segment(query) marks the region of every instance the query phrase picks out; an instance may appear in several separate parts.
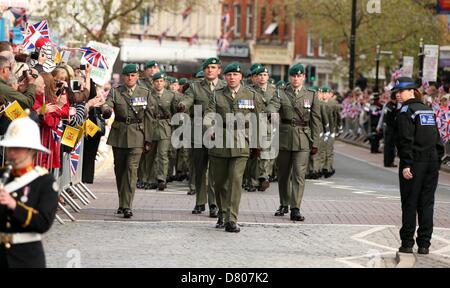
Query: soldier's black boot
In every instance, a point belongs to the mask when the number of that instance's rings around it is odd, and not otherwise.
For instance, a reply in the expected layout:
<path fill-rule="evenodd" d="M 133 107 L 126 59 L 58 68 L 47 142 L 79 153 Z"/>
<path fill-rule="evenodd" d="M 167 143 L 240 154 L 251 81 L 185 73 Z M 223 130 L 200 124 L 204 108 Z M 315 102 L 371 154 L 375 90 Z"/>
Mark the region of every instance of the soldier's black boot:
<path fill-rule="evenodd" d="M 209 206 L 209 217 L 212 218 L 217 218 L 218 216 L 219 209 L 218 208 L 216 205 L 213 204 Z"/>
<path fill-rule="evenodd" d="M 238 225 L 234 222 L 227 222 L 225 225 L 225 231 L 228 232 L 235 233 L 239 233 L 240 231 L 240 229 Z"/>
<path fill-rule="evenodd" d="M 219 229 L 223 229 L 225 227 L 224 222 L 222 217 L 219 217 L 217 222 L 215 228 Z"/>
<path fill-rule="evenodd" d="M 160 191 L 164 191 L 164 190 L 166 187 L 166 182 L 162 181 L 163 180 L 158 180 L 158 190 Z"/>
<path fill-rule="evenodd" d="M 292 210 L 291 208 L 290 220 L 295 221 L 304 221 L 305 219 L 306 218 L 302 215 L 301 214 L 299 209 L 297 208 L 293 208 Z"/>
<path fill-rule="evenodd" d="M 139 189 L 143 189 L 145 185 L 145 184 L 142 180 L 138 180 L 136 184 L 136 188 Z"/>
<path fill-rule="evenodd" d="M 418 254 L 426 255 L 429 254 L 429 248 L 423 247 L 419 247 L 418 250 Z"/>
<path fill-rule="evenodd" d="M 204 210 L 205 212 L 205 205 L 196 205 L 192 211 L 192 214 L 201 214 Z"/>
<path fill-rule="evenodd" d="M 267 190 L 270 186 L 270 182 L 267 180 L 263 178 L 262 178 L 258 181 L 260 181 L 260 186 L 258 190 L 259 191 L 263 192 Z"/>
<path fill-rule="evenodd" d="M 133 215 L 132 210 L 127 208 L 126 207 L 123 211 L 124 218 L 131 218 Z"/>
<path fill-rule="evenodd" d="M 289 212 L 289 210 L 288 206 L 283 206 L 281 205 L 276 211 L 274 216 L 283 216 Z"/>

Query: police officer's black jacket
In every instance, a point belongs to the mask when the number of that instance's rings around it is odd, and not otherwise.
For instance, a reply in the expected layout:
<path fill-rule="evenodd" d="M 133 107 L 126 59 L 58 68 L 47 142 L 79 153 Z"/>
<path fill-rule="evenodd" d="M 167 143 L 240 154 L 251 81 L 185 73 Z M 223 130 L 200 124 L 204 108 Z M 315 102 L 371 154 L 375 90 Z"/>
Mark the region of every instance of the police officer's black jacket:
<path fill-rule="evenodd" d="M 440 161 L 444 154 L 444 147 L 441 141 L 438 129 L 436 123 L 436 117 L 433 110 L 416 99 L 410 99 L 404 103 L 397 118 L 397 126 L 398 135 L 397 142 L 397 147 L 399 151 L 400 161 L 401 168 L 411 167 L 414 162 L 427 162 Z"/>
<path fill-rule="evenodd" d="M 48 173 L 45 169 L 40 168 L 42 172 L 40 176 L 25 186 L 15 191 L 11 194 L 17 201 L 17 205 L 14 211 L 9 210 L 6 206 L 0 204 L 0 232 L 7 233 L 20 233 L 27 232 L 44 233 L 49 230 L 54 220 L 58 203 L 58 187 L 52 175 Z M 14 180 L 15 176 L 11 176 L 8 183 Z M 0 178 L 3 174 L 3 171 L 0 171 Z"/>
<path fill-rule="evenodd" d="M 383 120 L 387 127 L 392 128 L 394 128 L 396 124 L 396 118 L 399 111 L 397 108 L 397 104 L 395 102 L 389 101 L 386 105 L 384 109 L 385 109 L 384 113 Z"/>

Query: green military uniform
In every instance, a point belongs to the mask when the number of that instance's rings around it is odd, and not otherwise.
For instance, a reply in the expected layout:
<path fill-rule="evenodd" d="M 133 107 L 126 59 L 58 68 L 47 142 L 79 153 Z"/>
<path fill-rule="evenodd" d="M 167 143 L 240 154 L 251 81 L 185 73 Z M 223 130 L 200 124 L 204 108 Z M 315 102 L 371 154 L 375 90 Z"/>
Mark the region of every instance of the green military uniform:
<path fill-rule="evenodd" d="M 195 176 L 195 180 L 196 204 L 192 213 L 199 214 L 205 210 L 205 204 L 208 203 L 211 217 L 216 217 L 217 213 L 217 209 L 216 196 L 214 190 L 214 178 L 212 169 L 208 169 L 209 158 L 208 155 L 208 150 L 203 144 L 202 138 L 195 137 L 195 131 L 203 131 L 203 122 L 194 120 L 194 106 L 201 107 L 201 117 L 203 117 L 210 101 L 213 97 L 215 91 L 219 90 L 226 86 L 226 82 L 219 79 L 211 83 L 206 79 L 203 80 L 191 83 L 190 87 L 186 90 L 185 95 L 181 103 L 190 114 L 192 126 L 191 141 L 193 145 L 192 155 L 193 169 Z M 221 64 L 217 58 L 209 58 L 203 64 L 203 69 L 207 68 L 211 64 Z"/>
<path fill-rule="evenodd" d="M 280 120 L 280 152 L 278 158 L 279 164 L 279 177 L 278 182 L 281 206 L 275 215 L 280 216 L 287 212 L 288 206 L 291 205 L 291 219 L 301 221 L 305 219 L 300 213 L 301 204 L 305 183 L 305 176 L 309 160 L 310 152 L 317 152 L 317 148 L 319 144 L 320 118 L 320 108 L 319 101 L 315 92 L 307 90 L 303 87 L 299 90 L 295 91 L 291 85 L 280 91 L 277 96 L 273 98 L 267 110 L 273 113 L 278 111 Z M 289 73 L 290 76 L 304 74 L 304 68 L 300 63 L 290 68 Z"/>
<path fill-rule="evenodd" d="M 119 208 L 118 213 L 124 212 L 124 216 L 126 216 L 125 210 L 131 210 L 133 201 L 137 177 L 137 170 L 140 157 L 143 151 L 145 136 L 145 130 L 149 124 L 145 118 L 145 112 L 148 101 L 149 101 L 150 91 L 143 87 L 137 85 L 132 88 L 121 86 L 111 89 L 105 104 L 113 109 L 115 113 L 115 120 L 112 125 L 107 144 L 113 146 L 114 165 L 114 169 L 116 177 L 116 182 L 119 198 Z M 136 65 L 126 65 L 123 70 L 122 74 L 137 73 L 137 69 Z M 131 217 L 132 214 L 127 216 Z"/>
<path fill-rule="evenodd" d="M 340 111 L 341 109 L 339 103 L 334 99 L 330 99 L 327 101 L 328 111 L 328 115 L 330 126 L 330 136 L 327 142 L 326 149 L 326 154 L 324 164 L 323 173 L 326 178 L 331 177 L 335 172 L 333 167 L 334 157 L 334 144 L 336 135 L 339 133 L 340 125 Z M 323 87 L 321 92 L 331 92 L 331 89 L 327 87 Z"/>
<path fill-rule="evenodd" d="M 152 143 L 152 147 L 149 153 L 145 154 L 146 171 L 151 171 L 153 168 L 155 177 L 158 183 L 158 190 L 165 190 L 166 179 L 169 162 L 168 154 L 171 147 L 171 136 L 172 130 L 170 122 L 173 114 L 175 113 L 177 100 L 175 93 L 164 88 L 161 92 L 159 92 L 153 89 L 150 96 L 147 111 L 147 116 L 150 124 L 147 129 L 147 134 L 146 141 Z M 159 72 L 152 77 L 153 81 L 166 77 L 164 72 Z M 154 179 L 141 179 L 145 182 L 154 182 Z"/>
<path fill-rule="evenodd" d="M 227 123 L 227 114 L 233 114 L 242 113 L 244 116 L 250 113 L 258 113 L 260 109 L 257 104 L 257 94 L 245 86 L 241 85 L 238 91 L 232 91 L 228 86 L 217 90 L 213 97 L 211 98 L 206 113 L 217 113 L 223 120 L 223 127 L 231 127 L 234 131 L 233 139 L 227 139 L 230 137 L 222 127 L 216 127 L 216 139 L 223 148 L 215 147 L 209 150 L 210 162 L 211 168 L 216 176 L 215 183 L 215 187 L 219 209 L 219 219 L 217 227 L 219 228 L 223 227 L 223 219 L 225 222 L 225 228 L 227 232 L 240 232 L 236 224 L 238 218 L 242 187 L 242 181 L 246 163 L 250 154 L 249 141 L 247 137 L 240 139 L 236 123 Z M 224 74 L 235 72 L 242 73 L 238 64 L 230 64 L 224 69 Z M 209 129 L 211 126 L 211 114 L 207 114 L 205 118 L 205 124 Z M 229 142 L 233 143 L 235 148 L 227 148 L 225 144 Z M 243 140 L 242 146 L 238 146 L 238 140 Z M 245 130 L 249 131 L 246 126 Z"/>
<path fill-rule="evenodd" d="M 255 91 L 259 94 L 262 101 L 262 105 L 261 107 L 262 111 L 265 111 L 270 103 L 273 97 L 275 97 L 277 92 L 275 87 L 268 82 L 266 87 L 262 87 L 255 85 L 254 87 Z M 262 159 L 260 156 L 258 159 L 258 177 L 260 181 L 265 180 L 269 181 L 269 175 L 272 175 L 273 166 L 276 159 Z M 266 67 L 261 67 L 255 71 L 256 75 L 264 72 L 269 73 Z M 268 123 L 268 127 L 267 134 L 268 137 L 272 137 L 272 131 L 270 123 Z M 266 149 L 263 151 L 268 151 L 271 149 Z"/>
<path fill-rule="evenodd" d="M 2 79 L 0 79 L 0 97 L 2 97 L 7 101 L 11 103 L 17 100 L 17 101 L 23 109 L 32 109 L 33 105 L 34 105 L 35 95 L 36 86 L 33 84 L 28 86 L 28 88 L 23 95 L 22 93 L 21 93 L 15 90 L 11 87 Z"/>
<path fill-rule="evenodd" d="M 311 179 L 319 179 L 322 175 L 322 170 L 324 165 L 326 153 L 326 143 L 328 139 L 330 134 L 329 130 L 328 109 L 327 104 L 323 101 L 319 99 L 320 111 L 320 120 L 321 122 L 319 138 L 319 153 L 310 156 L 309 171 Z"/>

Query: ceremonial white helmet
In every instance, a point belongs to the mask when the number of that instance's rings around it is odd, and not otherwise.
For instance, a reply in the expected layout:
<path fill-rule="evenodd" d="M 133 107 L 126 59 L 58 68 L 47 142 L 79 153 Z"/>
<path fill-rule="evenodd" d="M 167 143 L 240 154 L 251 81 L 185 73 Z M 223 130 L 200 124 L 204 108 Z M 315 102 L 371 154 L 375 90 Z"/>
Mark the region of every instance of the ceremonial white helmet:
<path fill-rule="evenodd" d="M 17 119 L 11 122 L 6 132 L 4 139 L 0 142 L 0 146 L 6 147 L 23 148 L 27 148 L 35 150 L 46 153 L 50 153 L 50 151 L 41 144 L 40 137 L 40 133 L 38 125 L 32 120 L 28 117 Z"/>

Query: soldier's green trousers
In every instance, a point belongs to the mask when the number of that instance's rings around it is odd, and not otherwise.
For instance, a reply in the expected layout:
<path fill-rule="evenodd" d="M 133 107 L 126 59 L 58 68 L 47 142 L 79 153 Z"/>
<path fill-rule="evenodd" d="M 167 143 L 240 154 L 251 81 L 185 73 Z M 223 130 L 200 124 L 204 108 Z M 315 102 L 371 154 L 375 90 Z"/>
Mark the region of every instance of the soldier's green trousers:
<path fill-rule="evenodd" d="M 300 209 L 302 199 L 305 185 L 305 176 L 308 165 L 310 153 L 309 151 L 280 151 L 278 157 L 278 163 L 282 163 L 278 168 L 278 182 L 280 201 L 280 205 L 285 206 L 291 206 L 291 209 L 296 208 Z"/>
<path fill-rule="evenodd" d="M 150 172 L 153 168 L 154 172 L 154 177 L 146 179 L 145 178 L 142 180 L 148 180 L 145 182 L 155 182 L 155 177 L 156 180 L 166 182 L 166 178 L 168 169 L 169 161 L 168 155 L 170 147 L 171 147 L 171 143 L 170 139 L 165 139 L 163 140 L 153 141 L 151 150 L 145 155 L 146 159 L 146 169 L 150 176 L 153 176 L 151 172 Z"/>
<path fill-rule="evenodd" d="M 326 154 L 324 168 L 330 172 L 333 170 L 334 154 L 334 145 L 335 139 L 333 138 L 329 138 L 328 142 L 327 140 L 326 150 Z"/>
<path fill-rule="evenodd" d="M 195 181 L 196 201 L 196 205 L 204 205 L 208 202 L 209 206 L 213 205 L 217 205 L 216 200 L 216 196 L 214 186 L 214 180 L 216 179 L 213 174 L 214 172 L 210 167 L 208 168 L 209 157 L 207 148 L 203 147 L 204 148 L 193 148 L 193 167 L 195 171 Z"/>
<path fill-rule="evenodd" d="M 116 178 L 116 184 L 118 192 L 119 200 L 119 207 L 124 208 L 132 209 L 132 206 L 136 187 L 137 177 L 137 171 L 139 162 L 143 149 L 141 148 L 119 148 L 113 147 L 114 166 L 114 170 Z"/>
<path fill-rule="evenodd" d="M 214 185 L 216 194 L 216 198 L 219 210 L 219 217 L 223 218 L 225 223 L 230 222 L 237 222 L 242 190 L 242 181 L 248 157 L 222 158 L 214 157 L 210 156 L 210 168 L 214 171 L 214 175 L 217 175 Z"/>
<path fill-rule="evenodd" d="M 154 164 L 152 159 L 150 159 L 150 153 L 143 153 L 140 158 L 137 176 L 139 180 L 141 180 L 146 183 L 150 183 L 150 181 L 154 181 L 155 177 L 154 172 Z"/>

